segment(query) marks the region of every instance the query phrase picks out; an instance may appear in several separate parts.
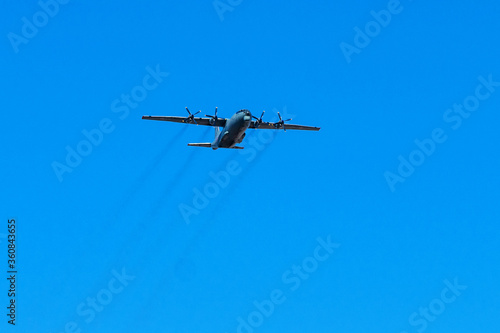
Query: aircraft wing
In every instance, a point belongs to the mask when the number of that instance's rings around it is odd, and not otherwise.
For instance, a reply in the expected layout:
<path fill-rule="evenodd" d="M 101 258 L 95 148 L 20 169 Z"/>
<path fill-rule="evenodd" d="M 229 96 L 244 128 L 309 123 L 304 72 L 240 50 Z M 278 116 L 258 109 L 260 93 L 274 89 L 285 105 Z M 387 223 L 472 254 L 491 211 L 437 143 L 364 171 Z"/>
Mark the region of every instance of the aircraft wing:
<path fill-rule="evenodd" d="M 281 123 L 263 122 L 259 123 L 258 121 L 252 121 L 250 124 L 249 128 L 260 129 L 282 129 L 283 125 Z M 306 126 L 302 125 L 298 125 L 285 123 L 284 126 L 286 130 L 302 130 L 319 131 L 321 127 Z"/>
<path fill-rule="evenodd" d="M 153 120 L 173 122 L 191 124 L 209 126 L 224 127 L 226 123 L 227 119 L 225 118 L 219 118 L 212 124 L 212 118 L 198 117 L 194 117 L 193 120 L 186 117 L 170 116 L 142 116 L 142 119 Z"/>

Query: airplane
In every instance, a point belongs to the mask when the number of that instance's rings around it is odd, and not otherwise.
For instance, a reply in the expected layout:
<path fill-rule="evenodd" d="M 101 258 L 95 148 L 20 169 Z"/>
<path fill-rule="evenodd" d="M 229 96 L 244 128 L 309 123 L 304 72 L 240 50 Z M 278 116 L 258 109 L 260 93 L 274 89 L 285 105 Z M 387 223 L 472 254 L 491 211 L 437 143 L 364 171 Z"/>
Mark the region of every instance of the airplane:
<path fill-rule="evenodd" d="M 279 112 L 278 113 L 279 121 L 274 123 L 272 122 L 263 122 L 262 118 L 265 112 L 264 110 L 259 118 L 253 116 L 249 110 L 246 109 L 238 110 L 230 119 L 217 117 L 217 106 L 214 115 L 205 115 L 209 118 L 195 117 L 201 110 L 193 114 L 186 106 L 186 111 L 190 114 L 186 117 L 170 116 L 142 116 L 142 119 L 164 121 L 191 124 L 210 126 L 215 127 L 215 137 L 213 142 L 201 143 L 188 143 L 188 146 L 211 148 L 215 150 L 219 148 L 244 149 L 244 147 L 235 145 L 242 142 L 246 134 L 245 132 L 248 128 L 257 129 L 266 129 L 301 130 L 320 131 L 319 127 L 308 126 L 289 124 L 284 124 L 292 119 L 283 120 Z"/>

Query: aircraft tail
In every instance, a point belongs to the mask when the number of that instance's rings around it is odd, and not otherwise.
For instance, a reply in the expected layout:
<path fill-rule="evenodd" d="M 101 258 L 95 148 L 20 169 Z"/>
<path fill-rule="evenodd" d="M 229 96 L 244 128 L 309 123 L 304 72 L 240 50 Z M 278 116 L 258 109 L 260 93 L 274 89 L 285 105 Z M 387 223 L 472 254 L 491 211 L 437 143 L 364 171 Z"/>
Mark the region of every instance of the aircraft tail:
<path fill-rule="evenodd" d="M 192 146 L 201 147 L 211 148 L 212 146 L 212 144 L 210 143 L 188 143 L 188 146 Z"/>
<path fill-rule="evenodd" d="M 216 126 L 215 129 L 215 139 L 216 141 L 219 137 L 220 133 L 220 128 Z"/>
<path fill-rule="evenodd" d="M 222 147 L 214 146 L 210 143 L 188 143 L 188 146 L 193 146 L 200 147 L 211 148 L 215 150 L 215 149 L 222 148 L 239 149 L 243 149 L 245 148 L 240 146 L 226 147 Z"/>

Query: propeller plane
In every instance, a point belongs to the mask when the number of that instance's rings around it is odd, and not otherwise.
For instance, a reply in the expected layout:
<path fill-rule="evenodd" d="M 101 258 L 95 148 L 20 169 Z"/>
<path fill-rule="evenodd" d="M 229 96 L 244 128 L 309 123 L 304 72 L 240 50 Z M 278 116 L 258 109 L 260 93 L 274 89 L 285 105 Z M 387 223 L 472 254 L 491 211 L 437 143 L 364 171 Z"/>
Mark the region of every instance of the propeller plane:
<path fill-rule="evenodd" d="M 191 113 L 187 107 L 188 117 L 168 116 L 143 116 L 142 119 L 164 121 L 209 126 L 215 127 L 215 137 L 213 142 L 201 143 L 189 143 L 188 146 L 212 148 L 214 150 L 221 148 L 243 149 L 244 147 L 236 145 L 242 142 L 246 134 L 245 131 L 249 128 L 256 129 L 293 130 L 299 130 L 320 131 L 319 127 L 290 124 L 285 123 L 293 119 L 288 119 L 284 120 L 278 111 L 279 122 L 264 122 L 262 119 L 265 112 L 264 110 L 259 118 L 253 116 L 249 110 L 244 109 L 237 111 L 230 119 L 217 117 L 217 108 L 216 106 L 214 115 L 204 115 L 207 117 L 195 117 L 201 110 L 195 113 Z"/>

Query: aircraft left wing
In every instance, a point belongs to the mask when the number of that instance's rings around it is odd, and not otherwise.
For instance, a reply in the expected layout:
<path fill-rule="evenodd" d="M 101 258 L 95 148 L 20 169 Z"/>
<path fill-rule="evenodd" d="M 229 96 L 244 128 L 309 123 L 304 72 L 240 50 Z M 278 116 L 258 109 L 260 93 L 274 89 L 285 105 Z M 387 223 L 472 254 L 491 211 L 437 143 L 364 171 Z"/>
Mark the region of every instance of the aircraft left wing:
<path fill-rule="evenodd" d="M 142 116 L 142 119 L 153 120 L 173 122 L 200 125 L 209 126 L 224 127 L 226 123 L 227 119 L 225 118 L 218 118 L 214 120 L 213 118 L 197 117 L 191 118 L 187 117 L 169 116 Z"/>
<path fill-rule="evenodd" d="M 320 127 L 309 126 L 299 125 L 284 123 L 276 122 L 278 123 L 266 122 L 252 121 L 250 124 L 249 128 L 260 129 L 283 129 L 283 126 L 287 131 L 288 129 L 293 130 L 302 130 L 319 131 Z"/>

